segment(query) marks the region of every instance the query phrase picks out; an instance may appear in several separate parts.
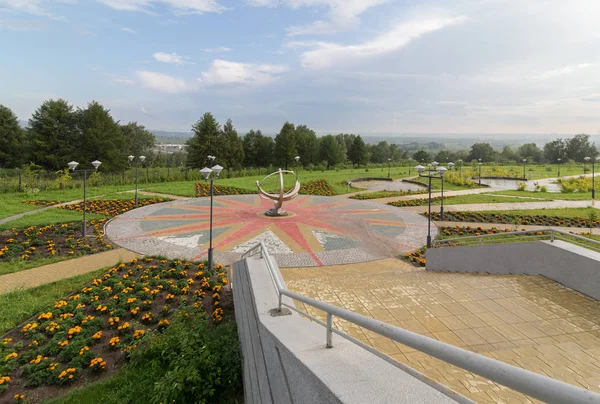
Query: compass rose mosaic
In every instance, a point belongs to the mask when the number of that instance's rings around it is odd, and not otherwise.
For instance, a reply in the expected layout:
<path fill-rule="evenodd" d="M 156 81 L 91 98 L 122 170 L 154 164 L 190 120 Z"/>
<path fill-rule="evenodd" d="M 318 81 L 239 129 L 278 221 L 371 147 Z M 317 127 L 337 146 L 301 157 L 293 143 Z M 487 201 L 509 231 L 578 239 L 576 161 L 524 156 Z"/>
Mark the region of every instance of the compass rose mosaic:
<path fill-rule="evenodd" d="M 297 267 L 330 265 L 354 263 L 393 257 L 421 247 L 425 239 L 427 228 L 426 219 L 414 213 L 385 205 L 369 202 L 351 200 L 341 197 L 299 196 L 286 204 L 287 217 L 270 217 L 265 215 L 265 209 L 271 207 L 272 203 L 255 195 L 215 196 L 213 211 L 213 245 L 216 262 L 227 264 L 237 261 L 243 253 L 262 240 L 280 267 Z M 162 255 L 172 258 L 205 259 L 209 243 L 209 224 L 210 198 L 196 198 L 143 207 L 126 213 L 112 220 L 107 227 L 106 234 L 117 245 L 147 255 Z"/>

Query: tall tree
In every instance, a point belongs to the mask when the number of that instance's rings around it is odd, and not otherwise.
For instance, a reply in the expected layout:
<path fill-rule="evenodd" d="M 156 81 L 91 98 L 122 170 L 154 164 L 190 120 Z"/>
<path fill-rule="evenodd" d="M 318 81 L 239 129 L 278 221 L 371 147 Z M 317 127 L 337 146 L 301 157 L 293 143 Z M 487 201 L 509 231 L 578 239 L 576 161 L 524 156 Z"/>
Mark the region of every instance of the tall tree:
<path fill-rule="evenodd" d="M 296 143 L 297 151 L 300 158 L 300 164 L 305 165 L 318 163 L 319 141 L 314 131 L 305 125 L 298 125 L 295 129 Z"/>
<path fill-rule="evenodd" d="M 319 156 L 321 161 L 326 161 L 328 168 L 340 163 L 343 161 L 343 157 L 341 147 L 338 141 L 335 136 L 330 134 L 321 138 L 320 143 L 320 149 Z"/>
<path fill-rule="evenodd" d="M 80 145 L 78 155 L 80 156 L 82 167 L 90 167 L 90 162 L 94 160 L 99 160 L 103 163 L 101 167 L 105 170 L 112 171 L 120 170 L 126 167 L 128 162 L 127 155 L 124 151 L 125 143 L 120 125 L 110 116 L 110 111 L 94 100 L 93 102 L 89 103 L 87 108 L 77 112 L 77 124 L 80 135 Z"/>
<path fill-rule="evenodd" d="M 568 139 L 566 143 L 566 152 L 567 158 L 573 160 L 583 162 L 585 157 L 590 157 L 592 158 L 597 156 L 598 152 L 595 146 L 590 143 L 590 136 L 585 134 L 578 134 L 572 138 Z"/>
<path fill-rule="evenodd" d="M 563 161 L 567 159 L 566 147 L 566 143 L 564 139 L 560 138 L 556 140 L 549 142 L 544 145 L 544 157 L 547 163 L 554 163 L 558 162 L 559 157 Z"/>
<path fill-rule="evenodd" d="M 387 141 L 382 141 L 375 145 L 371 149 L 371 162 L 377 164 L 386 163 L 388 158 L 390 157 L 390 152 L 389 145 Z"/>
<path fill-rule="evenodd" d="M 243 139 L 244 165 L 247 167 L 259 167 L 258 159 L 259 161 L 258 154 L 259 139 L 263 136 L 260 130 L 257 131 L 251 130 L 245 134 Z"/>
<path fill-rule="evenodd" d="M 368 161 L 367 149 L 365 143 L 360 135 L 354 138 L 351 146 L 349 150 L 349 158 L 352 163 L 358 166 L 365 165 Z"/>
<path fill-rule="evenodd" d="M 125 125 L 121 125 L 121 130 L 124 138 L 125 146 L 125 150 L 128 155 L 133 155 L 137 156 L 142 155 L 146 156 L 150 154 L 155 144 L 155 136 L 142 125 L 140 125 L 136 122 L 130 122 Z"/>
<path fill-rule="evenodd" d="M 476 143 L 471 146 L 471 151 L 470 151 L 468 159 L 472 161 L 473 160 L 477 160 L 481 159 L 482 162 L 487 162 L 494 161 L 496 152 L 489 143 Z"/>
<path fill-rule="evenodd" d="M 413 156 L 414 159 L 418 162 L 422 164 L 431 162 L 431 158 L 430 153 L 424 150 L 420 150 L 416 152 L 415 152 Z"/>
<path fill-rule="evenodd" d="M 187 167 L 200 168 L 210 164 L 208 160 L 207 156 L 211 155 L 217 157 L 218 160 L 223 158 L 218 142 L 220 133 L 220 125 L 211 113 L 207 112 L 191 127 L 194 134 L 187 142 Z"/>
<path fill-rule="evenodd" d="M 230 118 L 223 127 L 221 133 L 222 142 L 224 146 L 223 151 L 223 163 L 227 169 L 241 169 L 244 159 L 243 143 L 232 123 Z"/>
<path fill-rule="evenodd" d="M 22 157 L 24 150 L 23 144 L 24 132 L 20 126 L 16 115 L 8 108 L 0 104 L 0 167 L 11 168 L 17 167 L 24 162 Z"/>
<path fill-rule="evenodd" d="M 521 159 L 527 159 L 528 162 L 532 162 L 541 163 L 543 160 L 543 151 L 534 143 L 527 143 L 519 147 L 518 152 Z"/>
<path fill-rule="evenodd" d="M 275 152 L 276 162 L 287 170 L 289 166 L 293 166 L 295 156 L 297 155 L 296 141 L 294 124 L 286 122 L 282 127 L 279 133 L 275 138 Z"/>
<path fill-rule="evenodd" d="M 48 170 L 60 170 L 67 167 L 67 163 L 77 157 L 79 148 L 79 139 L 77 125 L 77 118 L 72 106 L 62 99 L 55 100 L 51 99 L 44 102 L 33 114 L 29 121 L 29 126 L 27 130 L 27 135 L 32 161 Z"/>
<path fill-rule="evenodd" d="M 275 143 L 272 137 L 266 136 L 262 136 L 258 138 L 257 145 L 257 166 L 262 167 L 269 167 L 275 163 L 274 158 Z"/>

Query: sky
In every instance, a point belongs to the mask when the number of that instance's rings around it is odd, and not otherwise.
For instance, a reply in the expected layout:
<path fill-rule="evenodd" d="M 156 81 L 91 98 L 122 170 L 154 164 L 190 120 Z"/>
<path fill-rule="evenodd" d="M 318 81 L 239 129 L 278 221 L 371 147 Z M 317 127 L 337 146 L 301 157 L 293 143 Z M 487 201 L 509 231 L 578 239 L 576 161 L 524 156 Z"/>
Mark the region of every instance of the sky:
<path fill-rule="evenodd" d="M 121 122 L 136 121 L 152 129 L 186 131 L 206 112 L 212 112 L 221 123 L 231 118 L 239 132 L 260 128 L 265 133 L 276 133 L 285 121 L 307 125 L 320 133 L 400 134 L 407 133 L 597 134 L 600 129 L 600 32 L 598 28 L 599 0 L 152 0 L 0 0 L 0 104 L 10 107 L 24 122 L 45 99 L 62 97 L 79 108 L 94 100 L 101 102 Z"/>

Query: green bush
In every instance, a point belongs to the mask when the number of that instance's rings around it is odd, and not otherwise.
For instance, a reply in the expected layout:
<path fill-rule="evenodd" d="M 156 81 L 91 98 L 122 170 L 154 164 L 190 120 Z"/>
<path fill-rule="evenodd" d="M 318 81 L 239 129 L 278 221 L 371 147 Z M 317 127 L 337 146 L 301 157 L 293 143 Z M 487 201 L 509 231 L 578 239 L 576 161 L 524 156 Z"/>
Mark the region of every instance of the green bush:
<path fill-rule="evenodd" d="M 519 191 L 525 191 L 526 189 L 526 185 L 527 187 L 526 183 L 522 182 L 520 182 L 519 184 L 518 182 L 517 189 Z"/>
<path fill-rule="evenodd" d="M 590 192 L 592 188 L 592 177 L 581 177 L 573 178 L 567 178 L 569 179 L 562 178 L 558 180 L 561 187 L 561 192 L 565 193 L 580 192 Z"/>

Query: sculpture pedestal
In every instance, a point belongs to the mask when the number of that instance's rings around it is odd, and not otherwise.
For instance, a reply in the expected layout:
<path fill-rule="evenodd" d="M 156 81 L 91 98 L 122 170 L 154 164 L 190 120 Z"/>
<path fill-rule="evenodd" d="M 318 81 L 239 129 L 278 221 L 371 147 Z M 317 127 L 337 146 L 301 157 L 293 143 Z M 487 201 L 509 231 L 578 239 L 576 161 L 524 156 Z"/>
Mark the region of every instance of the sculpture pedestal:
<path fill-rule="evenodd" d="M 288 214 L 288 212 L 282 209 L 273 208 L 266 211 L 265 210 L 265 215 L 271 217 L 276 217 L 287 216 Z"/>

